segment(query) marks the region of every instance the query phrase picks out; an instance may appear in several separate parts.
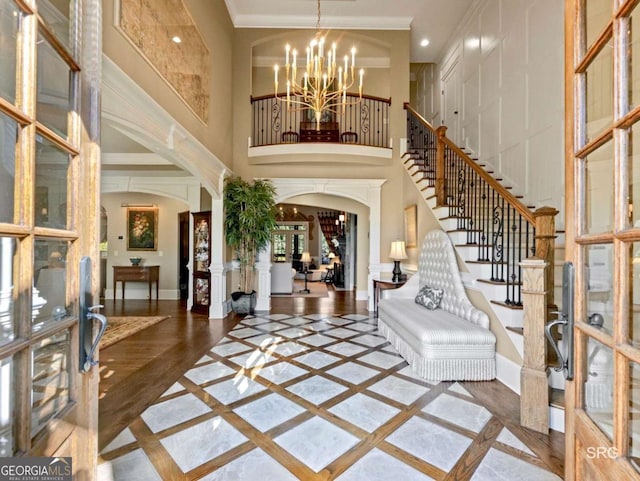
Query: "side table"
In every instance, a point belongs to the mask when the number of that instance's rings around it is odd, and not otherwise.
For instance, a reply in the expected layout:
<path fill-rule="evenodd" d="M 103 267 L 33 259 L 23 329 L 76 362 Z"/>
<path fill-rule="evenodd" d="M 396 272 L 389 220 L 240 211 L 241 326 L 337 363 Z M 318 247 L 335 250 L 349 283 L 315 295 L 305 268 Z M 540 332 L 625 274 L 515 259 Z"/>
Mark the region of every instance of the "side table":
<path fill-rule="evenodd" d="M 310 294 L 310 290 L 308 287 L 308 275 L 313 272 L 307 269 L 303 270 L 305 284 L 304 285 L 304 289 L 303 289 L 298 292 Z"/>
<path fill-rule="evenodd" d="M 374 308 L 375 316 L 378 317 L 378 304 L 380 297 L 380 291 L 382 290 L 395 289 L 400 287 L 406 283 L 406 280 L 395 282 L 391 280 L 373 279 L 373 288 L 374 304 Z"/>

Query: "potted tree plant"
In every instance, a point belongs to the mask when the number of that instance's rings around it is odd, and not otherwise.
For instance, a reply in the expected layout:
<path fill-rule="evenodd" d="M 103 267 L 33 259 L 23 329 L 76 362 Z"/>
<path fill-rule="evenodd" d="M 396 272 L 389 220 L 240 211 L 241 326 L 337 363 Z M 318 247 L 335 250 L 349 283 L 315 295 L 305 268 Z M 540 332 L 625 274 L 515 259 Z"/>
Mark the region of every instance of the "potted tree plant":
<path fill-rule="evenodd" d="M 225 207 L 225 236 L 227 245 L 234 249 L 240 264 L 240 291 L 232 293 L 232 307 L 234 312 L 243 314 L 252 313 L 255 306 L 255 293 L 254 289 L 255 269 L 255 263 L 259 252 L 270 242 L 272 230 L 277 226 L 275 214 L 275 187 L 267 180 L 256 180 L 250 183 L 235 175 L 225 179 L 224 195 Z"/>

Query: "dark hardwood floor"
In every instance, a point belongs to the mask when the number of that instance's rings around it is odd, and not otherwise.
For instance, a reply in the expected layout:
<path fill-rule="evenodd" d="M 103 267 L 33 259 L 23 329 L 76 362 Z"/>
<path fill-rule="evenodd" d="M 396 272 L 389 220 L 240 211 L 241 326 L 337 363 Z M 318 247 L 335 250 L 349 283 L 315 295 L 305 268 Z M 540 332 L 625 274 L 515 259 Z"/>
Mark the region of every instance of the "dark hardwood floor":
<path fill-rule="evenodd" d="M 187 312 L 184 303 L 177 301 L 106 301 L 102 312 L 107 316 L 144 315 L 170 315 L 168 319 L 129 337 L 100 352 L 99 450 L 103 449 L 115 436 L 132 422 L 243 318 L 232 314 L 224 320 L 208 320 L 206 316 Z M 564 466 L 564 435 L 553 430 L 547 437 L 519 426 L 519 397 L 498 381 L 492 382 L 460 383 L 504 425 L 527 445 L 552 472 L 562 477 Z M 352 313 L 368 315 L 365 301 L 356 301 L 353 293 L 329 289 L 329 298 L 272 298 L 272 312 L 299 315 L 317 313 L 337 315 Z M 454 467 L 446 479 L 467 479 L 465 471 L 473 472 L 472 464 Z M 481 446 L 476 456 L 479 461 L 485 455 Z M 487 429 L 488 436 L 498 435 L 490 432 L 490 425 Z"/>

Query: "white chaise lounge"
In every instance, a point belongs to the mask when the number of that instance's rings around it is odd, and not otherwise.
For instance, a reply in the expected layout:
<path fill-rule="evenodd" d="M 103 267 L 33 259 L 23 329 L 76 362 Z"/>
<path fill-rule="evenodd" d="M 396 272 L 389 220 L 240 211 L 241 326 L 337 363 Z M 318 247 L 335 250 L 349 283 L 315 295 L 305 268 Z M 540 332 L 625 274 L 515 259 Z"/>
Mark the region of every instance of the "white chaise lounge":
<path fill-rule="evenodd" d="M 425 236 L 419 258 L 418 273 L 410 278 L 402 287 L 394 290 L 384 290 L 379 306 L 378 328 L 411 366 L 418 375 L 428 380 L 490 380 L 495 378 L 495 336 L 489 329 L 489 319 L 487 315 L 473 306 L 466 295 L 461 279 L 453 247 L 447 234 L 441 231 L 432 231 Z M 424 285 L 444 290 L 439 308 L 430 310 L 415 302 L 415 297 Z"/>

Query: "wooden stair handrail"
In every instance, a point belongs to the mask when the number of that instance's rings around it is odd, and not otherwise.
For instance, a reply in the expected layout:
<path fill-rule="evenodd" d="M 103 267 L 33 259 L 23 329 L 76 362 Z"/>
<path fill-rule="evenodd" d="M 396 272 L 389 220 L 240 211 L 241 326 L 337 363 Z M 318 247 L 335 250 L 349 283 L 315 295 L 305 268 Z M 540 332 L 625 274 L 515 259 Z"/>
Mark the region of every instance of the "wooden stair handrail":
<path fill-rule="evenodd" d="M 449 139 L 444 134 L 441 138 L 444 143 L 452 150 L 500 195 L 515 209 L 520 213 L 526 221 L 535 227 L 536 221 L 533 212 L 497 181 L 478 165 L 471 158 Z M 437 130 L 407 103 L 405 103 L 404 108 L 412 113 L 422 123 L 437 136 Z"/>

